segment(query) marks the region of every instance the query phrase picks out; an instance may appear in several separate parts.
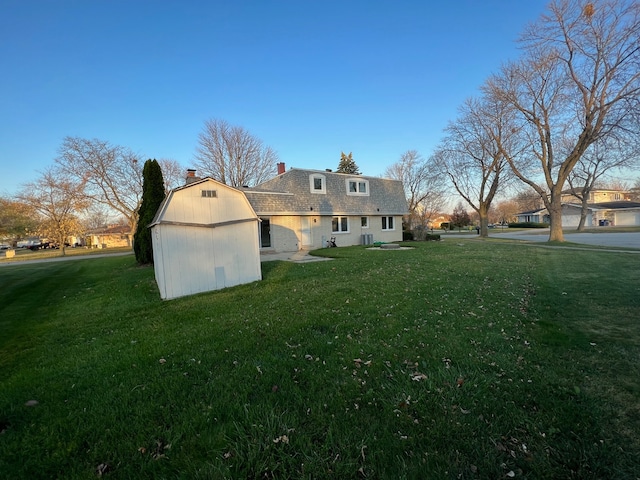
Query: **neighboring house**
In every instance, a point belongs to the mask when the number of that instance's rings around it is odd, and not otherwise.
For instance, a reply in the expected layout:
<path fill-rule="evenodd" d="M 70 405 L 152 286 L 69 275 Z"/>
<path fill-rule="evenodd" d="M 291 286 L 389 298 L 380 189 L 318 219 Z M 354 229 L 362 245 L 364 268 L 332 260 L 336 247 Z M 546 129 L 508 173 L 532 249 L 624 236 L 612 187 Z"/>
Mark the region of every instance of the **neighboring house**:
<path fill-rule="evenodd" d="M 408 211 L 403 186 L 400 181 L 367 176 L 336 173 L 329 171 L 310 170 L 293 168 L 286 171 L 283 163 L 279 163 L 277 176 L 255 187 L 242 190 L 261 220 L 260 235 L 260 245 L 262 249 L 282 252 L 322 248 L 334 236 L 337 246 L 368 244 L 375 242 L 393 242 L 402 240 L 402 218 Z"/>
<path fill-rule="evenodd" d="M 630 192 L 618 190 L 598 189 L 592 189 L 589 193 L 587 203 L 590 204 L 630 200 Z M 561 193 L 561 202 L 566 203 L 579 204 L 581 200 L 574 192 L 580 193 L 580 189 L 578 188 L 574 190 L 566 190 Z"/>
<path fill-rule="evenodd" d="M 81 242 L 72 242 L 75 243 L 81 243 L 85 246 L 91 248 L 103 248 L 126 247 L 131 247 L 133 243 L 133 234 L 128 225 L 111 225 L 90 230 L 85 233 Z"/>
<path fill-rule="evenodd" d="M 530 222 L 535 223 L 549 223 L 549 216 L 546 208 L 531 210 L 515 214 L 516 222 L 521 223 L 526 223 Z"/>
<path fill-rule="evenodd" d="M 259 244 L 259 219 L 242 191 L 225 185 L 210 178 L 198 179 L 191 175 L 187 184 L 171 191 L 160 206 L 151 224 L 155 275 L 162 299 L 169 299 L 261 280 L 261 270 Z"/>
<path fill-rule="evenodd" d="M 585 221 L 585 227 L 600 226 L 640 226 L 640 202 L 623 201 L 594 203 L 588 205 L 588 212 Z M 566 203 L 562 205 L 562 223 L 563 227 L 577 227 L 579 223 L 581 214 L 581 205 L 576 203 Z M 516 215 L 518 222 L 526 222 L 549 223 L 549 217 L 547 209 L 540 209 L 521 213 Z"/>

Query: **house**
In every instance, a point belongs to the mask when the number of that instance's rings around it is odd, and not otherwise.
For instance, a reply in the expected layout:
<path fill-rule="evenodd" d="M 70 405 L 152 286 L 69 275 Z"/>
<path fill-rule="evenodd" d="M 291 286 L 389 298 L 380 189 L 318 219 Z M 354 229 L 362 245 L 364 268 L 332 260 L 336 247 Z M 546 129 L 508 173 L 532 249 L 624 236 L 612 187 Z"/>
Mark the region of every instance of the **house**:
<path fill-rule="evenodd" d="M 279 163 L 277 176 L 255 187 L 242 190 L 260 220 L 260 247 L 264 250 L 283 252 L 322 248 L 334 236 L 337 246 L 368 244 L 375 242 L 393 242 L 402 240 L 402 216 L 408 213 L 406 199 L 402 183 L 396 180 L 315 170 L 291 168 L 287 171 L 283 163 Z"/>
<path fill-rule="evenodd" d="M 162 299 L 169 299 L 251 282 L 262 279 L 259 246 L 259 219 L 243 192 L 209 178 L 197 179 L 190 175 L 187 184 L 171 191 L 160 206 L 150 226 L 152 239 L 155 276 Z"/>
<path fill-rule="evenodd" d="M 593 203 L 588 205 L 587 215 L 585 219 L 585 227 L 600 226 L 640 226 L 640 202 L 635 202 L 624 200 L 620 201 Z M 581 205 L 576 203 L 562 203 L 562 223 L 563 227 L 577 227 L 580 220 L 582 209 Z M 547 208 L 537 210 L 523 212 L 516 215 L 518 222 L 550 223 Z"/>
<path fill-rule="evenodd" d="M 133 233 L 128 225 L 108 225 L 106 226 L 90 230 L 84 233 L 82 239 L 72 238 L 70 243 L 77 244 L 81 244 L 89 248 L 103 248 L 126 247 L 131 247 L 133 243 Z"/>
<path fill-rule="evenodd" d="M 587 203 L 591 204 L 594 203 L 606 203 L 610 202 L 630 200 L 630 192 L 618 190 L 600 189 L 592 189 L 589 193 Z M 581 189 L 579 188 L 561 191 L 561 203 L 574 203 L 578 204 L 582 201 L 576 194 L 581 194 Z"/>
<path fill-rule="evenodd" d="M 549 223 L 549 217 L 548 212 L 546 208 L 530 210 L 515 214 L 516 222 L 521 223 Z"/>

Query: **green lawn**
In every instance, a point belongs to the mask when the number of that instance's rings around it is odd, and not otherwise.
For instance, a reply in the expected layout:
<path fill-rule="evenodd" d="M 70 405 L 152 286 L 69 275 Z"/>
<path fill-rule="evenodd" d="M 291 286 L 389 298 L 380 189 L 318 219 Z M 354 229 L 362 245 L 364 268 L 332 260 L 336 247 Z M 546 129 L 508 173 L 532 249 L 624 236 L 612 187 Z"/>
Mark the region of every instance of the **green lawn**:
<path fill-rule="evenodd" d="M 261 282 L 166 302 L 160 301 L 151 267 L 138 267 L 131 256 L 0 267 L 0 478 L 138 478 L 481 479 L 637 479 L 640 465 L 640 254 L 542 248 L 471 239 L 452 239 L 441 242 L 415 243 L 410 251 L 371 251 L 359 246 L 318 251 L 335 259 L 314 263 L 266 262 Z"/>

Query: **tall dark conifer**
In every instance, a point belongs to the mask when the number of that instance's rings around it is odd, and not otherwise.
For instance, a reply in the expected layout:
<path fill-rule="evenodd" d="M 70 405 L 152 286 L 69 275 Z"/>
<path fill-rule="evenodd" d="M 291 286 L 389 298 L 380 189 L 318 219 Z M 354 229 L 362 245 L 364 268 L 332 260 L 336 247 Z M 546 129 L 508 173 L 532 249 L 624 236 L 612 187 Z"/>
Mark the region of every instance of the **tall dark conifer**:
<path fill-rule="evenodd" d="M 164 183 L 162 172 L 159 163 L 154 159 L 150 159 L 145 162 L 143 170 L 143 192 L 141 204 L 138 213 L 138 222 L 136 232 L 134 236 L 134 251 L 137 262 L 141 264 L 146 264 L 153 263 L 153 250 L 152 245 L 151 232 L 148 226 L 152 221 L 157 211 L 165 196 Z"/>

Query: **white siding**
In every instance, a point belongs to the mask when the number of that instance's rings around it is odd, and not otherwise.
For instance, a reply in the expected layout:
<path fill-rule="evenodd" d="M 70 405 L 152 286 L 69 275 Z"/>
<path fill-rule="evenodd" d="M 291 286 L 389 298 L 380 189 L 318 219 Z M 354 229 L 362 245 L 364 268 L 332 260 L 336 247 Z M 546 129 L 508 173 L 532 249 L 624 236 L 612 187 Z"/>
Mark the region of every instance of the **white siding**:
<path fill-rule="evenodd" d="M 224 288 L 261 279 L 261 270 L 258 235 L 259 221 L 243 193 L 211 180 L 173 191 L 160 217 L 152 228 L 155 274 L 161 297 L 167 299 Z M 201 197 L 203 190 L 216 190 L 216 198 Z"/>

